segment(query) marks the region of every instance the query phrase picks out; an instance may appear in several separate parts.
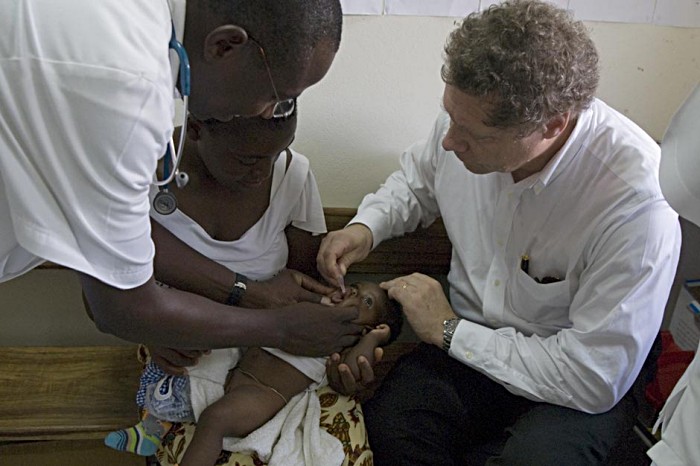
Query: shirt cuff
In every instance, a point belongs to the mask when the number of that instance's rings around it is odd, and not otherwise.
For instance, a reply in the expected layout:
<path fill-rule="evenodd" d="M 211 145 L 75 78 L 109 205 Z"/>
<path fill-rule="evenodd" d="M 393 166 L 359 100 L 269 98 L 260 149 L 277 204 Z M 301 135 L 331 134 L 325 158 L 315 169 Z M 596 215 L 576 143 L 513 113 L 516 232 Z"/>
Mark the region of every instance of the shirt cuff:
<path fill-rule="evenodd" d="M 348 225 L 360 223 L 369 228 L 372 234 L 372 241 L 373 239 L 372 249 L 376 248 L 381 242 L 389 238 L 390 238 L 390 226 L 386 224 L 382 214 L 371 209 L 364 209 L 356 215 L 348 224 Z"/>
<path fill-rule="evenodd" d="M 472 366 L 481 366 L 488 357 L 486 353 L 486 348 L 493 335 L 493 330 L 465 319 L 461 319 L 456 329 L 450 346 L 449 355 L 454 358 L 459 360 L 465 364 Z"/>

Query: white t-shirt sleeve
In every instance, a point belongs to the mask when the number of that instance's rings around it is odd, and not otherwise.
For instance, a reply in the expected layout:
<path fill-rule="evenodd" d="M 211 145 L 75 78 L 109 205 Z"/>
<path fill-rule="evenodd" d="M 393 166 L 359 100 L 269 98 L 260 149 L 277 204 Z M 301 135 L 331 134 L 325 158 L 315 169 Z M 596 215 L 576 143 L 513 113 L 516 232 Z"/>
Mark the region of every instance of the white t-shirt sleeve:
<path fill-rule="evenodd" d="M 294 156 L 300 164 L 306 166 L 306 175 L 305 182 L 298 200 L 291 212 L 291 224 L 300 229 L 315 234 L 323 234 L 327 231 L 321 198 L 315 178 L 310 168 L 308 160 L 300 154 L 294 152 Z"/>

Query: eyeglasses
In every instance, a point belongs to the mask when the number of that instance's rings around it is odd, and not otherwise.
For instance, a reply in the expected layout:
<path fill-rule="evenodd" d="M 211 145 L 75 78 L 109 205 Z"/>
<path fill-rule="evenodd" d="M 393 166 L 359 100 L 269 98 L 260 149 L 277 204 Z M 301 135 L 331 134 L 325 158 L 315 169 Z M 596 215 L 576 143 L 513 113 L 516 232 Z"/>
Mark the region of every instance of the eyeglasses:
<path fill-rule="evenodd" d="M 277 91 L 272 75 L 271 71 L 264 49 L 261 44 L 248 35 L 248 39 L 257 46 L 262 56 L 263 60 L 270 82 L 273 91 L 276 99 L 276 102 L 273 108 L 272 115 L 273 118 L 287 118 L 295 111 L 295 99 L 291 99 L 281 100 Z"/>

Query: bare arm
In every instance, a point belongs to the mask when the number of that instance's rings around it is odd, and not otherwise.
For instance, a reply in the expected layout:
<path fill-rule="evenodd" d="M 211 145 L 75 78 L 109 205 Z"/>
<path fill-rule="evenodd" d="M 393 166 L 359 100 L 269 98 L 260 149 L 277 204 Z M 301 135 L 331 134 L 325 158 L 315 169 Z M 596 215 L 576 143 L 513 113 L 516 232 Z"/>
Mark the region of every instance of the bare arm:
<path fill-rule="evenodd" d="M 305 303 L 294 304 L 283 308 L 262 310 L 239 308 L 223 305 L 194 294 L 158 286 L 152 278 L 142 286 L 128 290 L 119 290 L 84 274 L 79 274 L 83 289 L 96 323 L 99 329 L 130 341 L 159 346 L 196 349 L 241 346 L 267 346 L 278 347 L 295 354 L 322 356 L 356 343 L 361 327 L 350 322 L 357 317 L 357 310 L 350 308 L 330 308 L 319 304 Z"/>
<path fill-rule="evenodd" d="M 187 245 L 156 221 L 151 220 L 151 235 L 156 247 L 156 252 L 154 262 L 154 274 L 156 279 L 177 289 L 204 296 L 221 303 L 225 302 L 235 282 L 236 274 L 224 266 L 204 256 Z"/>
<path fill-rule="evenodd" d="M 206 297 L 220 303 L 225 303 L 236 280 L 236 273 L 194 250 L 157 222 L 152 220 L 152 237 L 156 247 L 156 253 L 154 264 L 156 279 L 178 289 Z M 333 290 L 308 277 L 303 277 L 292 272 L 284 272 L 266 281 L 260 282 L 249 281 L 246 292 L 240 303 L 241 306 L 251 308 L 273 308 L 304 301 L 319 303 L 323 296 Z"/>

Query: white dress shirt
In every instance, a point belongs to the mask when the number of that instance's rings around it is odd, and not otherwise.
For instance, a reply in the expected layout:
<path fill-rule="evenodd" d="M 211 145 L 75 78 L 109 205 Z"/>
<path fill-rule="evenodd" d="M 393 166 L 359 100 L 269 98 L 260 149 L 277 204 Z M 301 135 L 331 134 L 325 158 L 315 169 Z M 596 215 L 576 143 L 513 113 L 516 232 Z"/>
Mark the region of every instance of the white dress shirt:
<path fill-rule="evenodd" d="M 677 264 L 681 238 L 677 216 L 662 197 L 658 183 L 659 146 L 635 124 L 597 99 L 590 108 L 581 114 L 569 139 L 543 170 L 515 184 L 510 173 L 471 174 L 452 152 L 445 152 L 440 144 L 449 126 L 448 114 L 441 112 L 428 139 L 412 146 L 401 156 L 401 169 L 390 176 L 377 193 L 366 196 L 352 222 L 366 224 L 373 232 L 374 244 L 442 218 L 453 247 L 449 276 L 450 300 L 455 313 L 466 319 L 457 326 L 449 355 L 501 382 L 513 394 L 593 413 L 605 412 L 615 405 L 633 384 L 658 331 Z M 521 270 L 521 256 L 529 256 L 529 272 Z M 556 283 L 542 284 L 534 279 L 555 278 Z"/>

